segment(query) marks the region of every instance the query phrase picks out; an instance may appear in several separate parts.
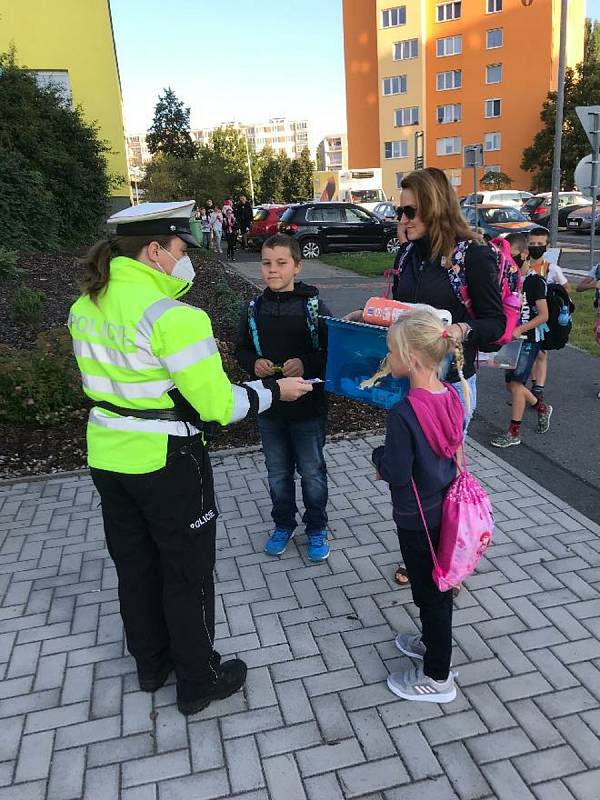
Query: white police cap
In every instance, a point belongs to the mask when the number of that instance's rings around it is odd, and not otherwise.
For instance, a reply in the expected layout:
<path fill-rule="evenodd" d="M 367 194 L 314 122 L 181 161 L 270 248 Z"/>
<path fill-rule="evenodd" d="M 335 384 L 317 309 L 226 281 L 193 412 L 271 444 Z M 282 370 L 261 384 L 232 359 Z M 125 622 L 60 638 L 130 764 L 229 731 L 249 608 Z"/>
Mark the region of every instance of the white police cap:
<path fill-rule="evenodd" d="M 107 220 L 107 224 L 116 226 L 116 236 L 164 236 L 175 235 L 194 246 L 198 244 L 191 232 L 190 221 L 195 202 L 191 201 L 165 202 L 148 202 L 127 208 L 114 214 Z"/>

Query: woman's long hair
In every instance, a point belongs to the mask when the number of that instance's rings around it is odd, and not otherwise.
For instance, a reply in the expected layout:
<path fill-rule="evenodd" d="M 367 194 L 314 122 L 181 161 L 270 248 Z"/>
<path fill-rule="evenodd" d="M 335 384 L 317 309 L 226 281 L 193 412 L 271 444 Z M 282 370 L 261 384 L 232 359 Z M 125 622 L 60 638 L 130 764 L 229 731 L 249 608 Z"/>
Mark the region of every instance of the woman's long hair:
<path fill-rule="evenodd" d="M 445 173 L 437 168 L 429 167 L 409 173 L 401 182 L 401 188 L 411 190 L 415 196 L 418 215 L 425 225 L 431 245 L 431 253 L 434 260 L 445 257 L 449 263 L 458 240 L 474 240 L 480 243 L 481 237 L 468 224 L 462 215 L 457 197 Z"/>
<path fill-rule="evenodd" d="M 167 250 L 173 236 L 118 236 L 99 241 L 92 246 L 84 258 L 79 260 L 84 269 L 81 285 L 82 294 L 87 294 L 96 305 L 99 296 L 107 287 L 110 277 L 110 262 L 113 257 L 124 256 L 136 259 L 147 245 L 155 241 Z"/>

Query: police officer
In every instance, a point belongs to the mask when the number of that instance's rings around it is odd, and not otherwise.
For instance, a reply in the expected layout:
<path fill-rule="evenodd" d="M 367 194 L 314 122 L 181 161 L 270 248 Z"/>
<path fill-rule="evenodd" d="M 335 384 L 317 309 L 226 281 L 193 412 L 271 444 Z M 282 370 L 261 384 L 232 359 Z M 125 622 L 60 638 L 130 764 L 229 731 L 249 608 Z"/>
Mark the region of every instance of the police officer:
<path fill-rule="evenodd" d="M 174 203 L 145 203 L 115 214 L 107 222 L 116 224 L 116 235 L 93 246 L 84 260 L 83 295 L 70 307 L 69 327 L 85 393 L 93 400 L 87 428 L 88 462 L 94 483 L 100 495 L 107 547 L 117 569 L 120 606 L 129 650 L 136 660 L 140 689 L 153 692 L 162 686 L 173 668 L 176 672 L 178 709 L 185 715 L 196 713 L 216 699 L 222 699 L 237 691 L 245 682 L 246 666 L 240 659 L 222 662 L 214 647 L 214 569 L 217 514 L 210 461 L 206 447 L 207 423 L 225 425 L 268 409 L 273 402 L 294 400 L 313 388 L 298 377 L 232 385 L 224 373 L 207 313 L 177 300 L 191 287 L 195 270 L 186 252 L 188 244 L 196 245 L 189 224 L 194 202 Z"/>

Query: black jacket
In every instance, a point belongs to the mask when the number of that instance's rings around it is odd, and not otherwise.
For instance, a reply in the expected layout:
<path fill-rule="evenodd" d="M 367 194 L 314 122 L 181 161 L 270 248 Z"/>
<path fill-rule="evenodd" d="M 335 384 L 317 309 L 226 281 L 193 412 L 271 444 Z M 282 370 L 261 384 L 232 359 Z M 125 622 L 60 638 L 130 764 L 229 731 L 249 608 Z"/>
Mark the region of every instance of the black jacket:
<path fill-rule="evenodd" d="M 466 322 L 472 327 L 472 334 L 464 345 L 465 365 L 464 373 L 467 378 L 476 373 L 475 361 L 478 347 L 487 347 L 503 335 L 506 323 L 497 277 L 496 259 L 490 247 L 485 244 L 472 243 L 466 251 L 465 270 L 468 291 L 475 317 L 470 316 L 465 306 L 457 298 L 450 283 L 446 268 L 441 266 L 440 260 L 432 261 L 429 240 L 425 237 L 416 241 L 404 264 L 401 275 L 394 279 L 393 298 L 400 301 L 425 303 L 439 309 L 451 311 L 453 323 Z M 447 378 L 448 382 L 456 382 L 460 379 L 453 364 Z M 400 256 L 400 252 L 396 259 L 396 266 Z"/>
<path fill-rule="evenodd" d="M 234 208 L 234 213 L 238 222 L 240 229 L 243 233 L 249 229 L 251 225 L 253 217 L 253 209 L 250 202 L 246 201 L 245 203 L 238 202 Z"/>
<path fill-rule="evenodd" d="M 327 351 L 327 324 L 320 319 L 318 324 L 319 350 L 314 349 L 306 315 L 305 300 L 310 297 L 318 296 L 318 288 L 298 282 L 290 292 L 273 292 L 267 287 L 263 293 L 255 319 L 262 356 L 281 366 L 290 358 L 299 358 L 303 361 L 305 378 L 325 378 Z M 314 384 L 313 391 L 294 402 L 278 402 L 264 414 L 271 418 L 285 419 L 297 421 L 310 419 L 325 415 L 327 408 L 323 384 Z M 248 306 L 245 306 L 239 327 L 235 351 L 237 361 L 243 369 L 255 379 L 254 364 L 259 357 L 250 331 L 248 317 Z M 319 299 L 319 315 L 330 315 L 330 311 L 323 302 Z M 276 373 L 274 377 L 281 377 L 281 373 Z"/>

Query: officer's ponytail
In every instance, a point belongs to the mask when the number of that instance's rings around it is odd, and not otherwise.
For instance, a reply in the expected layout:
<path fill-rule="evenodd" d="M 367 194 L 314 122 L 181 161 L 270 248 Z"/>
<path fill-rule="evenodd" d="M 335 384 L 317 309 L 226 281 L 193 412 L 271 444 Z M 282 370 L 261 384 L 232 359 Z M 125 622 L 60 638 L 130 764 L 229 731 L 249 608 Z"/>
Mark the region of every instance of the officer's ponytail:
<path fill-rule="evenodd" d="M 84 258 L 79 261 L 83 267 L 83 275 L 81 283 L 82 294 L 87 294 L 93 302 L 97 304 L 99 295 L 106 289 L 110 278 L 110 260 L 117 256 L 124 256 L 134 259 L 138 259 L 142 251 L 149 243 L 154 241 L 167 249 L 173 237 L 169 236 L 116 236 L 109 239 L 102 240 L 93 245 Z"/>

